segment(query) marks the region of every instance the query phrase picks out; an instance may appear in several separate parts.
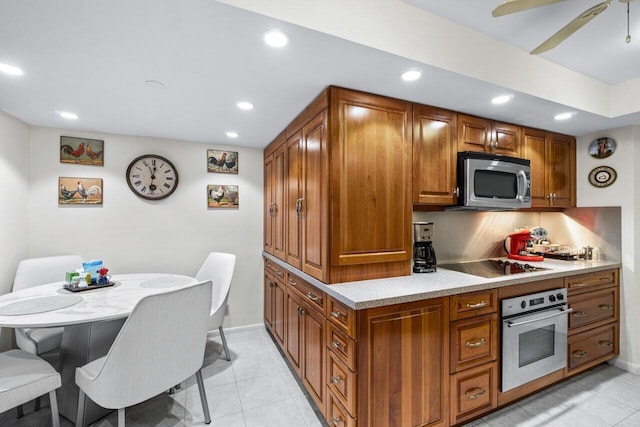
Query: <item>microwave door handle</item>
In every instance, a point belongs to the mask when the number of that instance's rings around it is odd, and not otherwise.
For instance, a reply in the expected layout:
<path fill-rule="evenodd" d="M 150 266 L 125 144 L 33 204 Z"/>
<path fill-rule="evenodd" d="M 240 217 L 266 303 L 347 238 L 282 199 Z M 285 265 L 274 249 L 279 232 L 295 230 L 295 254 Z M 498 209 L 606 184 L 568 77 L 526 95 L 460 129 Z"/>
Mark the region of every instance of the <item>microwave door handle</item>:
<path fill-rule="evenodd" d="M 522 203 L 524 203 L 524 196 L 526 195 L 527 185 L 527 178 L 525 173 L 523 170 L 519 170 L 517 174 L 518 184 L 518 194 L 516 198 Z"/>
<path fill-rule="evenodd" d="M 506 321 L 507 326 L 510 327 L 514 327 L 523 325 L 536 322 L 542 320 L 544 320 L 555 317 L 572 312 L 574 308 L 568 308 L 570 309 L 563 310 L 559 312 L 545 316 L 534 319 L 524 321 L 520 322 L 516 322 Z"/>

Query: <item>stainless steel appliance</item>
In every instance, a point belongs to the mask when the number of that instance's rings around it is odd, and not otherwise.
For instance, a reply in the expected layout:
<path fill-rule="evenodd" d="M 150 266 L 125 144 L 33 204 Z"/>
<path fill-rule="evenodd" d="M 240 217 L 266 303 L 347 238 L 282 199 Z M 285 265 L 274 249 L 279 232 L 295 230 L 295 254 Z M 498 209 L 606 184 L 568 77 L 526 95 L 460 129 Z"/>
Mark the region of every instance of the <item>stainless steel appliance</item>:
<path fill-rule="evenodd" d="M 452 270 L 464 273 L 488 278 L 501 277 L 501 276 L 532 272 L 546 270 L 548 269 L 521 262 L 505 260 L 482 260 L 470 262 L 446 264 L 440 264 L 441 268 Z"/>
<path fill-rule="evenodd" d="M 507 391 L 566 367 L 567 360 L 567 329 L 568 321 L 567 314 L 573 310 L 567 307 L 567 289 L 562 288 L 501 300 L 502 318 L 502 371 L 501 392 Z"/>
<path fill-rule="evenodd" d="M 458 153 L 458 163 L 457 167 L 458 175 L 458 205 L 453 209 L 500 210 L 511 210 L 531 207 L 530 184 L 530 160 L 487 153 L 466 151 Z"/>
<path fill-rule="evenodd" d="M 413 273 L 418 273 L 435 272 L 437 269 L 435 251 L 432 244 L 433 230 L 434 224 L 430 222 L 416 222 L 414 225 L 413 267 Z"/>

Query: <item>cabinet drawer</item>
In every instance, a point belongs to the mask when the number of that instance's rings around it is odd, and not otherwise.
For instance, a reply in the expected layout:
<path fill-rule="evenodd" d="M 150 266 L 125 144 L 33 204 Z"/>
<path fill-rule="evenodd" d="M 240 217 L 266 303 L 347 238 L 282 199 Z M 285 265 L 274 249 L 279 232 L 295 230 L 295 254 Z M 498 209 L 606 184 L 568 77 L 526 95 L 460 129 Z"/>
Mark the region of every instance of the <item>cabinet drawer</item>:
<path fill-rule="evenodd" d="M 618 319 L 617 302 L 618 287 L 614 287 L 597 291 L 573 295 L 569 299 L 569 306 L 574 310 L 569 315 L 569 330 L 576 329 L 585 325 L 595 324 L 596 322 L 605 323 Z"/>
<path fill-rule="evenodd" d="M 618 284 L 618 270 L 606 270 L 587 274 L 569 277 L 565 278 L 565 282 L 569 295 L 593 290 L 597 287 L 606 287 L 616 285 Z"/>
<path fill-rule="evenodd" d="M 572 370 L 594 362 L 598 363 L 618 354 L 617 333 L 617 325 L 613 324 L 568 337 L 568 369 Z"/>
<path fill-rule="evenodd" d="M 356 374 L 349 370 L 333 353 L 329 352 L 328 363 L 328 383 L 329 389 L 346 409 L 352 415 L 356 413 Z"/>
<path fill-rule="evenodd" d="M 497 310 L 497 290 L 488 290 L 476 292 L 450 296 L 450 316 L 451 320 L 455 320 L 465 318 L 496 312 Z"/>
<path fill-rule="evenodd" d="M 275 275 L 278 279 L 283 280 L 284 280 L 285 274 L 285 269 L 278 265 L 267 259 L 265 259 L 265 269 L 269 271 Z"/>
<path fill-rule="evenodd" d="M 356 323 L 355 312 L 344 304 L 331 297 L 328 297 L 327 313 L 327 317 L 333 325 L 337 326 L 338 328 L 350 337 L 355 339 L 356 329 Z"/>
<path fill-rule="evenodd" d="M 287 284 L 294 289 L 308 302 L 313 306 L 314 306 L 324 313 L 325 309 L 325 302 L 326 298 L 324 292 L 318 289 L 307 282 L 288 272 Z"/>
<path fill-rule="evenodd" d="M 452 424 L 457 423 L 463 420 L 478 416 L 493 409 L 497 406 L 497 391 L 498 387 L 497 380 L 498 376 L 497 371 L 497 362 L 495 362 L 460 372 L 451 376 L 451 412 Z"/>
<path fill-rule="evenodd" d="M 327 338 L 327 345 L 331 352 L 341 360 L 350 370 L 355 371 L 356 351 L 356 342 L 340 331 L 336 326 L 329 324 Z"/>
<path fill-rule="evenodd" d="M 346 410 L 339 400 L 334 397 L 333 393 L 330 390 L 328 393 L 327 420 L 330 426 L 337 427 L 357 427 L 356 419 L 352 417 Z"/>
<path fill-rule="evenodd" d="M 498 344 L 498 320 L 497 313 L 475 318 L 462 320 L 450 323 L 450 352 L 451 362 L 450 367 L 451 373 L 467 368 L 496 360 Z"/>

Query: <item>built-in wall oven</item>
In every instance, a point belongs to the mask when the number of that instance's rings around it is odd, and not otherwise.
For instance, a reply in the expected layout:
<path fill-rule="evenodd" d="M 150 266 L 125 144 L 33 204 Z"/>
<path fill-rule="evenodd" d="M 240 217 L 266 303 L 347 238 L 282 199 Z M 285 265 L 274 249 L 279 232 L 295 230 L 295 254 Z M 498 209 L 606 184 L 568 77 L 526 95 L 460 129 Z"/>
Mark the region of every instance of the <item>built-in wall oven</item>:
<path fill-rule="evenodd" d="M 566 367 L 568 314 L 573 309 L 567 308 L 567 296 L 566 289 L 562 288 L 501 300 L 502 338 L 502 370 L 501 392 L 507 391 Z"/>

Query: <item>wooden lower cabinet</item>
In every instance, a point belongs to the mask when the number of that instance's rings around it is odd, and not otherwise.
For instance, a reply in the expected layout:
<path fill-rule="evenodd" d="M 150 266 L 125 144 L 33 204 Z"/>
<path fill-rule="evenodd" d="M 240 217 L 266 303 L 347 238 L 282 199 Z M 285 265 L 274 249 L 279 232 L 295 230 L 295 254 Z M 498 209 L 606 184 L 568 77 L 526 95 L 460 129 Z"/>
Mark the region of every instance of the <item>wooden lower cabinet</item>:
<path fill-rule="evenodd" d="M 283 347 L 285 340 L 285 288 L 283 282 L 276 278 L 277 277 L 265 269 L 264 280 L 264 313 L 265 323 L 272 333 L 279 344 Z"/>
<path fill-rule="evenodd" d="M 493 362 L 456 373 L 451 376 L 450 395 L 450 410 L 451 424 L 456 424 L 484 414 L 496 408 L 497 407 L 498 381 L 498 362 Z"/>

